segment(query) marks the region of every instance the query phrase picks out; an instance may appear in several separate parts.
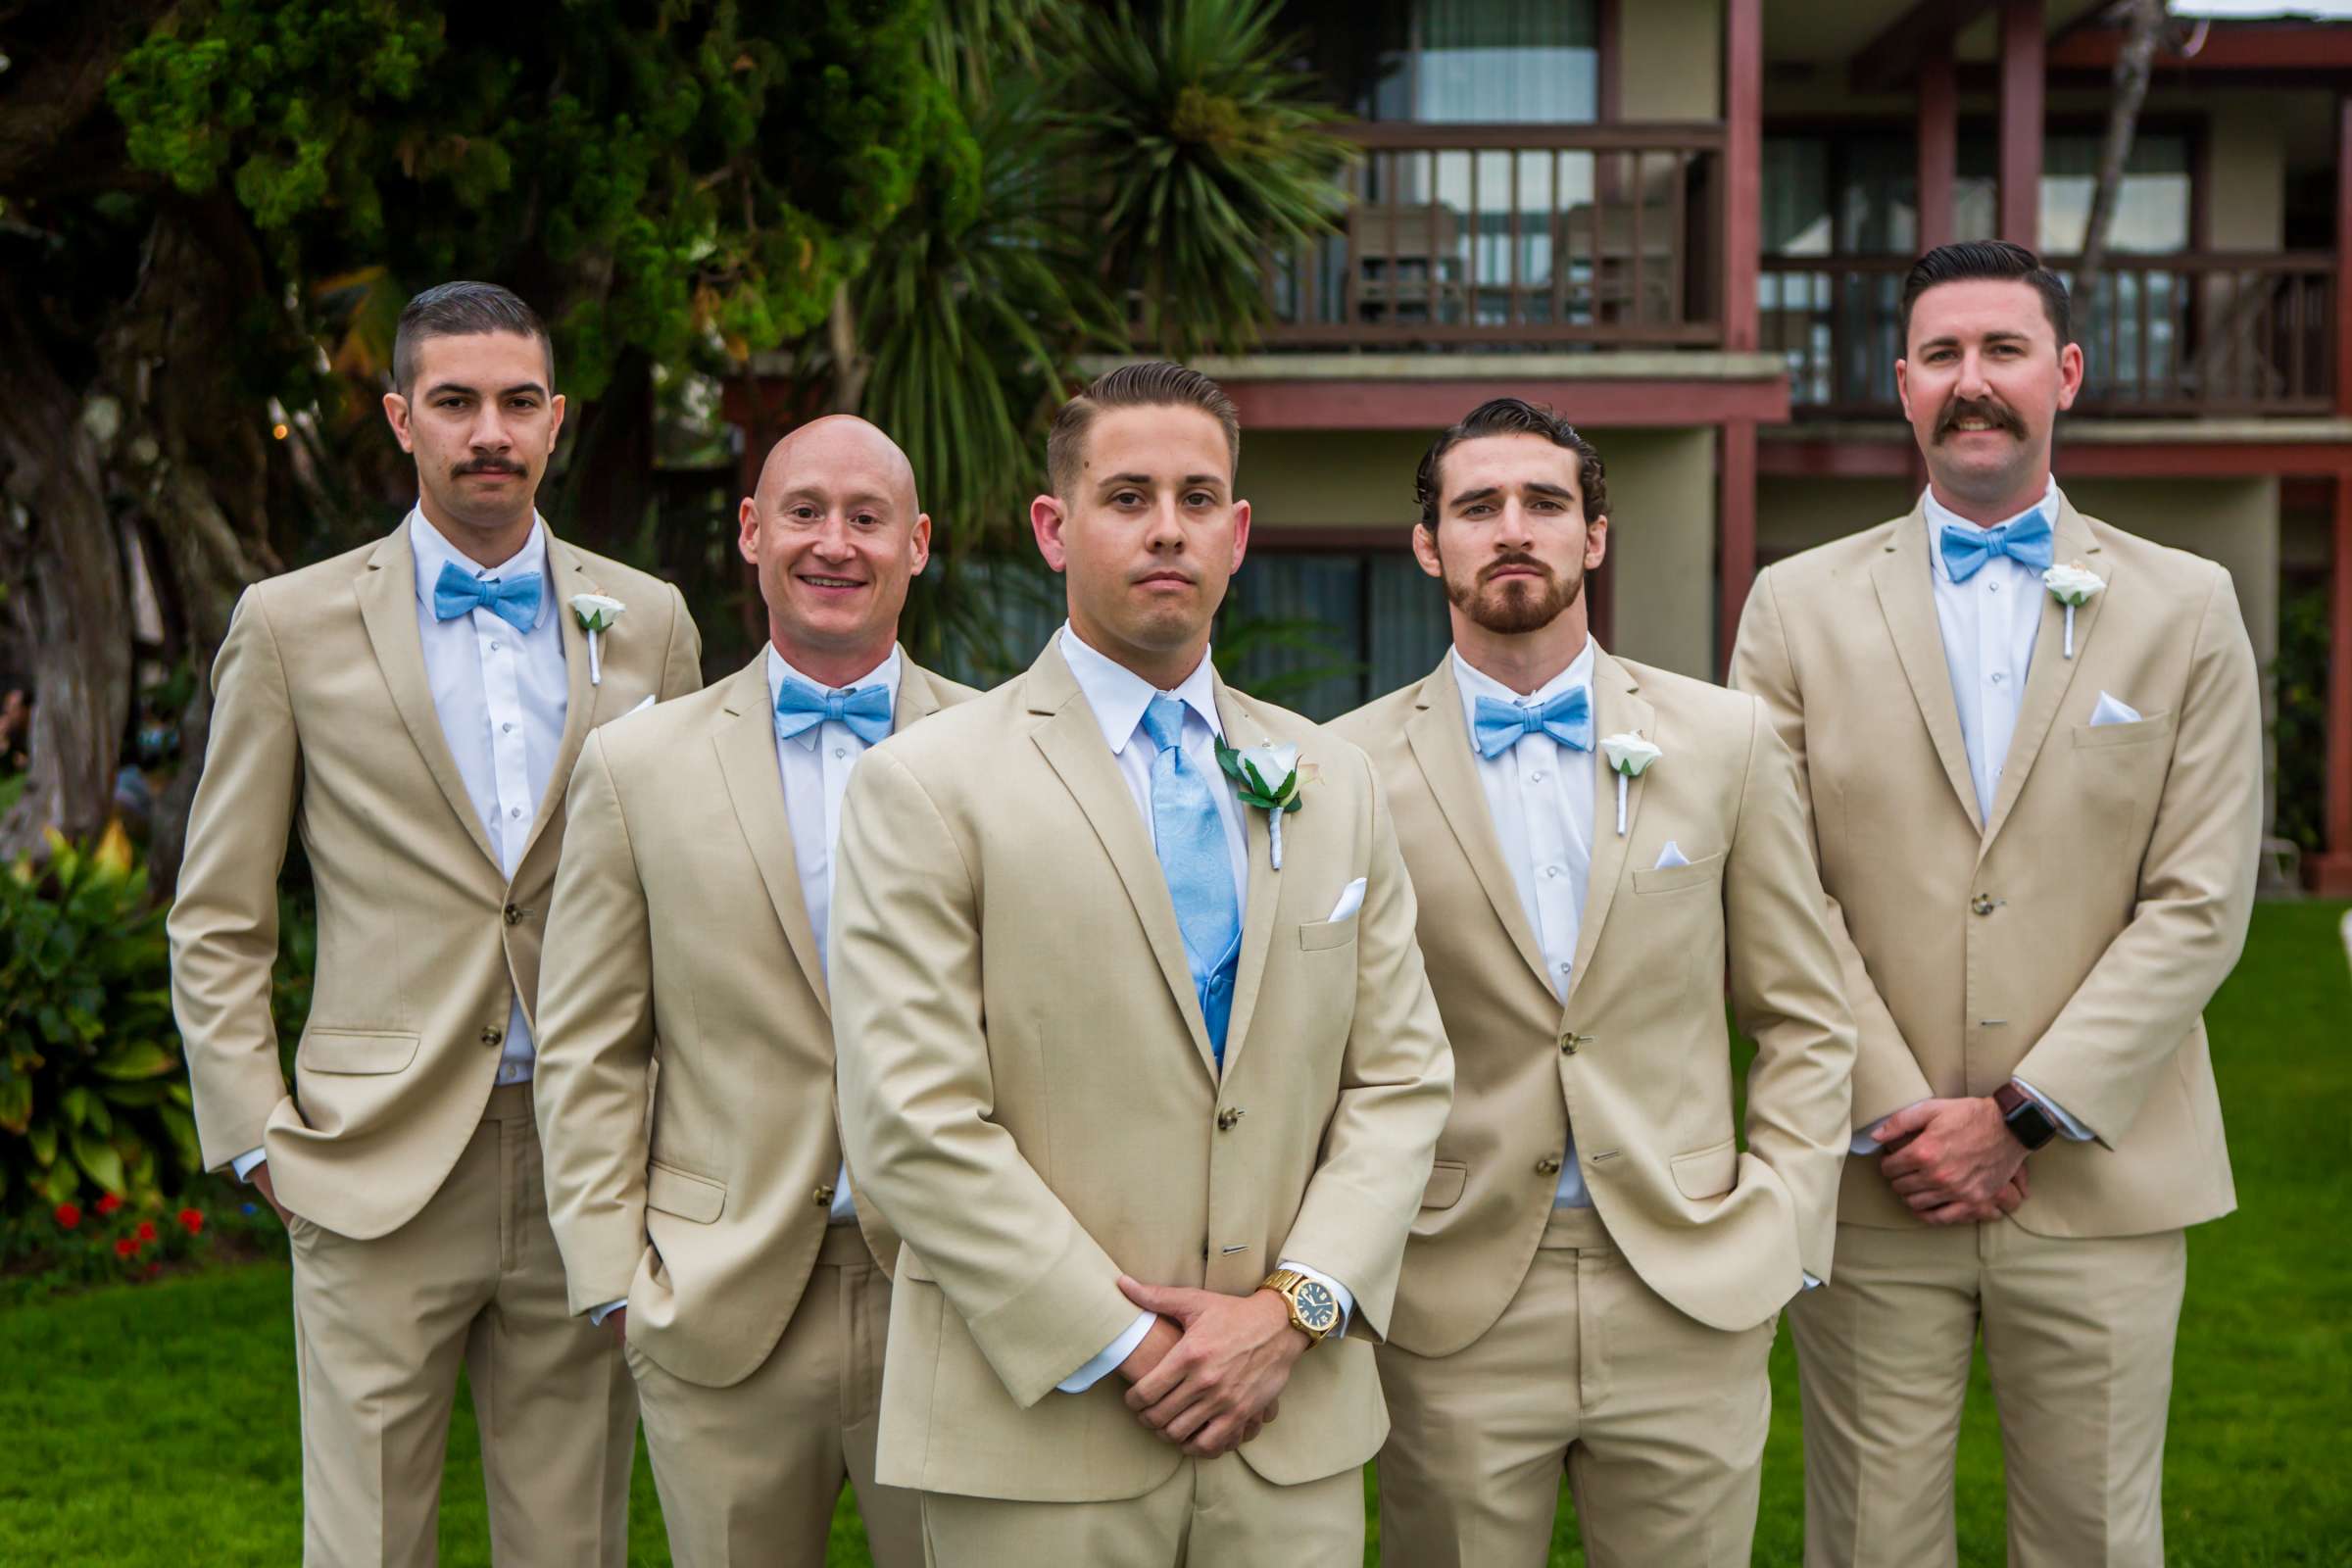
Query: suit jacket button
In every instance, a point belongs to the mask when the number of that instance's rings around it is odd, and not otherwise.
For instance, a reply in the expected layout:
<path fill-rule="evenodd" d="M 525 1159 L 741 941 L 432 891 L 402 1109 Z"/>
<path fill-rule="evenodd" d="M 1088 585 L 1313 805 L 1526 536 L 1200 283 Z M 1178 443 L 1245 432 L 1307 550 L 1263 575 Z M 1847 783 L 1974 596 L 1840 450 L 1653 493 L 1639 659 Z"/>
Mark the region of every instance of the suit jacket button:
<path fill-rule="evenodd" d="M 1538 1173 L 1549 1176 L 1558 1174 L 1563 1166 L 1560 1156 L 1547 1154 L 1537 1162 L 1535 1168 Z"/>
<path fill-rule="evenodd" d="M 830 1185 L 822 1185 L 815 1189 L 813 1199 L 815 1206 L 822 1208 L 830 1208 L 835 1196 L 835 1189 Z"/>
<path fill-rule="evenodd" d="M 1216 1117 L 1216 1125 L 1219 1131 L 1231 1131 L 1246 1112 L 1241 1108 L 1228 1106 L 1220 1110 Z"/>
<path fill-rule="evenodd" d="M 485 1046 L 496 1047 L 502 1043 L 504 1036 L 504 1030 L 496 1025 L 483 1028 L 479 1039 Z"/>
<path fill-rule="evenodd" d="M 1996 906 L 1996 901 L 1986 894 L 1979 894 L 1974 899 L 1971 906 L 1973 912 L 1980 916 L 1988 916 Z"/>
<path fill-rule="evenodd" d="M 1579 1037 L 1572 1032 L 1562 1034 L 1559 1038 L 1559 1048 L 1564 1054 L 1574 1055 L 1579 1048 Z"/>
<path fill-rule="evenodd" d="M 511 904 L 504 906 L 503 915 L 505 923 L 510 926 L 515 925 L 521 920 L 523 912 L 518 906 Z"/>

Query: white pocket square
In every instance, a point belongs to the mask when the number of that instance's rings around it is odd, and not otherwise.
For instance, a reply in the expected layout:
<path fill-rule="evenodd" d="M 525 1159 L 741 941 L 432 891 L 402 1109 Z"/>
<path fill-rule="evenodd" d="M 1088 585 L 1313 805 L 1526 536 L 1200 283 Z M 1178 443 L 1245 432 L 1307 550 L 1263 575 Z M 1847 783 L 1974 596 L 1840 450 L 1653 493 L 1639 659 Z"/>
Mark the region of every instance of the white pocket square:
<path fill-rule="evenodd" d="M 658 697 L 654 694 L 648 694 L 637 704 L 621 716 L 626 716 L 645 710 L 655 705 Z"/>
<path fill-rule="evenodd" d="M 2091 726 L 2096 727 L 2140 721 L 2142 716 L 2137 710 L 2102 690 L 2089 721 Z"/>
<path fill-rule="evenodd" d="M 1352 918 L 1359 910 L 1366 893 L 1367 879 L 1359 877 L 1349 882 L 1344 890 L 1328 918 L 1331 923 Z"/>
<path fill-rule="evenodd" d="M 1661 851 L 1653 869 L 1662 869 L 1681 866 L 1690 863 L 1675 841 L 1669 840 Z"/>

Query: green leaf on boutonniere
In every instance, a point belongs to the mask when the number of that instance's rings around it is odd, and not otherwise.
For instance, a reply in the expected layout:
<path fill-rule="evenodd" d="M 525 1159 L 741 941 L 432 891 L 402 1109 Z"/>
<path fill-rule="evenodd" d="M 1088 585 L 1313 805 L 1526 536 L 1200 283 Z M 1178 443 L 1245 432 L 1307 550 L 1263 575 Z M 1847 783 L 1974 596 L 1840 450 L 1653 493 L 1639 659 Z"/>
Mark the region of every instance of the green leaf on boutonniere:
<path fill-rule="evenodd" d="M 1278 786 L 1270 787 L 1258 763 L 1257 755 L 1247 755 L 1219 741 L 1215 743 L 1216 758 L 1222 770 L 1238 784 L 1237 795 L 1242 804 L 1271 812 L 1296 812 L 1303 804 L 1299 789 L 1299 771 L 1294 760 Z"/>

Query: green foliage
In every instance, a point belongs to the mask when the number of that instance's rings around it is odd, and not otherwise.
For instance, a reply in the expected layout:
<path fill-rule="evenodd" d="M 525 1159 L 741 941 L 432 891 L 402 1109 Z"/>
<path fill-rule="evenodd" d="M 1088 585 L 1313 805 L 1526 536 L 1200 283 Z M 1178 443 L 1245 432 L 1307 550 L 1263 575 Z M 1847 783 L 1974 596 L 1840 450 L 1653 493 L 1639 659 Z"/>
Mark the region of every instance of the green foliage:
<path fill-rule="evenodd" d="M 2275 834 L 2298 844 L 2307 857 L 2326 849 L 2327 715 L 2329 674 L 2328 589 L 2323 581 L 2291 593 L 2283 599 L 2280 610 L 2278 653 L 2272 670 L 2276 686 L 2275 725 L 2277 806 Z"/>
<path fill-rule="evenodd" d="M 1084 172 L 1104 204 L 1101 226 L 1110 274 L 1138 291 L 1140 340 L 1182 359 L 1211 348 L 1248 347 L 1266 314 L 1261 266 L 1267 248 L 1291 246 L 1330 228 L 1346 198 L 1334 179 L 1353 152 L 1326 128 L 1337 115 L 1318 102 L 1315 78 L 1283 63 L 1286 51 L 1271 31 L 1280 11 L 1276 0 L 1169 0 L 1154 23 L 1143 22 L 1123 0 L 1117 7 L 1080 7 L 1069 40 L 1074 117 L 1089 153 Z"/>
<path fill-rule="evenodd" d="M 146 878 L 119 826 L 86 851 L 52 838 L 50 863 L 38 872 L 25 860 L 0 878 L 0 1229 L 48 1217 L 57 1205 L 106 1195 L 154 1210 L 200 1172 L 201 1160 L 169 996 L 169 955 L 161 910 L 148 908 Z"/>

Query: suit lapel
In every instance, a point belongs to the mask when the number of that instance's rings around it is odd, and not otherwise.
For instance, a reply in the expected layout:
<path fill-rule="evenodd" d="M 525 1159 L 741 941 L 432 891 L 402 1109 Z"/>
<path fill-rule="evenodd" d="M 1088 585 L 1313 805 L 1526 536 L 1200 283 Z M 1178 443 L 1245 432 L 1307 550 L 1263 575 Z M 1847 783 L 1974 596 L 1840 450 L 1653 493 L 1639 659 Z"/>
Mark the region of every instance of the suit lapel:
<path fill-rule="evenodd" d="M 2102 590 L 2076 612 L 2073 661 L 2065 657 L 2065 608 L 2045 591 L 2027 684 L 1982 848 L 1988 847 L 2006 821 L 2058 713 L 2110 593 Z M 2083 562 L 2112 585 L 2114 566 L 2103 559 L 2086 523 L 2061 494 L 2053 555 L 2057 563 Z"/>
<path fill-rule="evenodd" d="M 1216 1078 L 1216 1063 L 1190 973 L 1165 878 L 1152 845 L 1149 830 L 1093 711 L 1060 654 L 1056 636 L 1024 678 L 1027 710 L 1046 717 L 1032 737 L 1093 829 L 1119 877 L 1189 1029 L 1204 1069 Z"/>
<path fill-rule="evenodd" d="M 1598 747 L 1598 738 L 1631 731 L 1661 746 L 1652 706 L 1639 696 L 1637 682 L 1626 668 L 1596 645 L 1592 682 L 1595 748 L 1589 763 L 1594 770 L 1592 853 L 1586 901 L 1580 921 L 1567 1001 L 1571 1002 L 1590 971 L 1592 955 L 1614 901 L 1644 796 L 1647 773 L 1628 780 L 1626 834 L 1616 831 L 1616 779 Z M 1673 766 L 1672 757 L 1662 757 L 1652 767 Z"/>
<path fill-rule="evenodd" d="M 1243 816 L 1248 855 L 1247 897 L 1233 1005 L 1228 1021 L 1223 1070 L 1229 1078 L 1246 1044 L 1272 941 L 1281 873 L 1271 867 L 1269 814 L 1235 802 Z M 1272 739 L 1247 697 L 1231 689 L 1221 679 L 1216 682 L 1216 703 L 1228 747 L 1251 747 Z M 1296 846 L 1298 818 L 1312 807 L 1309 802 L 1286 825 L 1292 848 Z M 1231 784 L 1221 776 L 1212 787 L 1231 790 Z M 1300 763 L 1316 760 L 1301 754 Z"/>
<path fill-rule="evenodd" d="M 524 863 L 562 806 L 573 768 L 589 729 L 594 727 L 601 687 L 589 684 L 585 634 L 567 604 L 574 595 L 601 592 L 577 552 L 550 532 L 547 539 L 546 612 L 557 617 L 563 641 L 566 668 L 567 694 L 565 720 L 548 786 L 517 865 Z M 604 663 L 610 668 L 612 648 L 607 642 Z"/>
<path fill-rule="evenodd" d="M 898 650 L 901 662 L 901 675 L 893 714 L 893 734 L 898 733 L 939 711 L 942 706 L 936 689 L 928 673 L 912 662 L 902 647 Z"/>
<path fill-rule="evenodd" d="M 1983 829 L 1934 600 L 1933 572 L 1923 508 L 1915 508 L 1908 517 L 1894 524 L 1885 551 L 1873 564 L 1872 576 L 1882 610 L 1922 717 L 1953 790 L 1973 825 Z"/>
<path fill-rule="evenodd" d="M 406 522 L 372 551 L 366 569 L 353 583 L 368 636 L 397 711 L 462 828 L 496 870 L 501 863 L 471 801 L 440 724 L 424 663 L 418 629 L 415 560 Z"/>
<path fill-rule="evenodd" d="M 802 888 L 775 748 L 774 722 L 767 693 L 764 647 L 748 666 L 731 679 L 722 706 L 722 720 L 713 738 L 728 794 L 774 911 L 792 951 L 822 1008 L 829 1014 L 829 994 L 819 951 Z"/>
<path fill-rule="evenodd" d="M 1510 872 L 1503 859 L 1484 789 L 1479 781 L 1450 651 L 1436 670 L 1424 680 L 1406 723 L 1406 738 L 1429 789 L 1495 914 L 1531 973 L 1556 995 Z"/>

